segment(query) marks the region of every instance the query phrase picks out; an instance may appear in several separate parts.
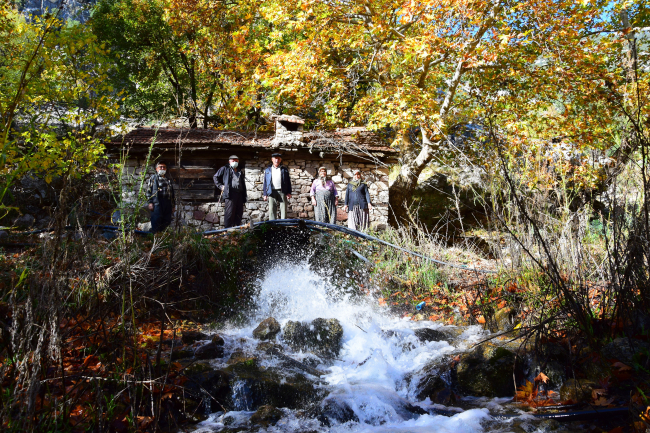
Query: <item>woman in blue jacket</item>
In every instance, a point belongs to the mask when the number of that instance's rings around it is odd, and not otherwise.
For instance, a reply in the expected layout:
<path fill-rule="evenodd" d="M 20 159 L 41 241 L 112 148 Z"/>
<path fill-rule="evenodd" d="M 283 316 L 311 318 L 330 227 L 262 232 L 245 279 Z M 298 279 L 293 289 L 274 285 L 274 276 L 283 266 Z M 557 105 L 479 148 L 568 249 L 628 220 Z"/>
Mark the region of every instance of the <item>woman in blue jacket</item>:
<path fill-rule="evenodd" d="M 369 210 L 372 210 L 368 186 L 362 179 L 360 170 L 354 169 L 353 179 L 348 183 L 345 198 L 345 212 L 349 212 L 348 217 L 348 227 L 354 230 L 365 231 L 369 226 L 370 219 L 369 216 Z"/>

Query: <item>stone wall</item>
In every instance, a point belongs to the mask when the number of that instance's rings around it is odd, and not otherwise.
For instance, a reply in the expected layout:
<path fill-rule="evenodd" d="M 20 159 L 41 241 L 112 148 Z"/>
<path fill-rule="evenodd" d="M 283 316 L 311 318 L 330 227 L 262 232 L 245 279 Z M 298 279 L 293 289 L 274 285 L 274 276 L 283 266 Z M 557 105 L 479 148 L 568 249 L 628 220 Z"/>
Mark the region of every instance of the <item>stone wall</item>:
<path fill-rule="evenodd" d="M 372 203 L 374 207 L 370 214 L 371 225 L 375 228 L 382 229 L 386 227 L 388 216 L 388 168 L 377 168 L 374 164 L 326 162 L 318 160 L 283 159 L 283 164 L 289 168 L 293 191 L 287 218 L 297 218 L 314 219 L 314 212 L 309 193 L 311 185 L 319 167 L 323 166 L 327 168 L 328 174 L 336 184 L 339 192 L 338 224 L 346 224 L 347 215 L 343 211 L 344 199 L 348 181 L 353 177 L 353 168 L 362 170 L 364 180 L 368 183 Z M 270 165 L 269 160 L 254 159 L 245 161 L 245 173 L 247 185 L 248 199 L 244 209 L 243 223 L 256 222 L 268 219 L 268 202 L 263 201 L 262 192 L 264 169 Z M 224 211 L 223 204 L 216 202 L 193 203 L 183 202 L 180 217 L 188 224 L 204 230 L 222 228 Z M 139 173 L 141 169 L 134 167 L 127 167 L 129 173 Z"/>

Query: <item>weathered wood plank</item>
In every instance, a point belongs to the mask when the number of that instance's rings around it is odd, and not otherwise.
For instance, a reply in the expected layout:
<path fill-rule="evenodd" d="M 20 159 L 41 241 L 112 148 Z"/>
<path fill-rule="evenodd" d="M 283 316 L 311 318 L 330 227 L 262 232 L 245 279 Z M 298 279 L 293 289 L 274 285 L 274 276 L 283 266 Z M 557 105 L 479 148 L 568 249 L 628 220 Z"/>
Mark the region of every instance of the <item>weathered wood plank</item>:
<path fill-rule="evenodd" d="M 181 168 L 173 167 L 168 170 L 172 178 L 179 178 L 183 179 L 192 178 L 210 178 L 216 173 L 215 169 L 209 166 L 205 166 L 201 167 L 183 167 Z"/>
<path fill-rule="evenodd" d="M 216 200 L 214 194 L 214 189 L 206 189 L 202 190 L 194 189 L 188 189 L 184 190 L 181 190 L 179 194 L 182 200 Z"/>

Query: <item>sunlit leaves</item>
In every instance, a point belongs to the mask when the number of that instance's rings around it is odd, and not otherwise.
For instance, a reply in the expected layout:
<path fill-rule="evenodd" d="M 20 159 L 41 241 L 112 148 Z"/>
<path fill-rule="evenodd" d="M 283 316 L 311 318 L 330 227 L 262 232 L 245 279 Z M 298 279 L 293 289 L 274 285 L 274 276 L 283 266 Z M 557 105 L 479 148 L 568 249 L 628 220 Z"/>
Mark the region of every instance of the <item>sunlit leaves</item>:
<path fill-rule="evenodd" d="M 3 121 L 1 128 L 3 159 L 0 172 L 6 182 L 28 171 L 43 176 L 49 181 L 55 176 L 68 175 L 75 177 L 88 172 L 103 152 L 103 125 L 115 121 L 120 94 L 115 93 L 106 78 L 109 67 L 105 49 L 83 25 L 61 22 L 50 16 L 26 19 L 14 11 L 8 11 L 10 25 L 3 28 L 8 43 L 2 47 L 11 61 L 0 63 L 0 105 Z"/>

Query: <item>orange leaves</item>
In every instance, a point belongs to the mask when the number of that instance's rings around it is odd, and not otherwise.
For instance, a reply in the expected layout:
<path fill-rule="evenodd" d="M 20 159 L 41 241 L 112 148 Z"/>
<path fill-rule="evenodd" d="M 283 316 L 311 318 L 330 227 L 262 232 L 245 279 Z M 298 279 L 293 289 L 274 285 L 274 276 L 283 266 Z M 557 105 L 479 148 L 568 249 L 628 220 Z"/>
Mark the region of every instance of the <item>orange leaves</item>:
<path fill-rule="evenodd" d="M 536 383 L 540 382 L 543 383 L 547 383 L 549 379 L 548 378 L 543 372 L 541 372 L 535 377 L 534 382 Z"/>
<path fill-rule="evenodd" d="M 533 382 L 528 381 L 523 385 L 518 388 L 515 396 L 515 400 L 532 407 L 554 406 L 559 403 L 551 397 L 556 393 L 552 391 L 539 392 L 539 385 L 543 383 L 547 383 L 549 379 L 542 371 L 535 377 Z"/>
<path fill-rule="evenodd" d="M 606 389 L 593 389 L 592 392 L 593 405 L 598 406 L 610 406 L 615 399 L 615 398 L 606 399 L 608 392 Z"/>
<path fill-rule="evenodd" d="M 536 396 L 536 391 L 534 383 L 526 380 L 526 383 L 518 388 L 516 392 L 515 399 L 522 401 L 526 401 Z"/>

